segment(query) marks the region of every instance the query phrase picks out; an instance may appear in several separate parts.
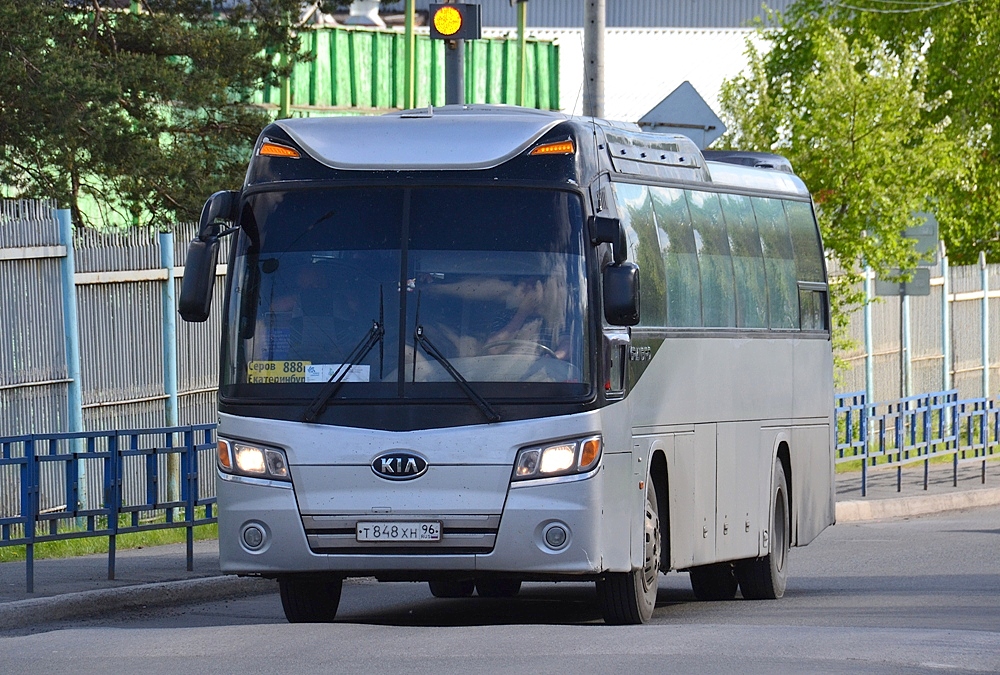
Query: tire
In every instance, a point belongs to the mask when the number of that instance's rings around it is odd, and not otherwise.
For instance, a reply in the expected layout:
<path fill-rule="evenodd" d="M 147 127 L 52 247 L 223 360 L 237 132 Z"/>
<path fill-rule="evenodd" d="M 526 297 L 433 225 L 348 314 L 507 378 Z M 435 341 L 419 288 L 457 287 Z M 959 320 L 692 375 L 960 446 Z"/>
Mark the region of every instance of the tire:
<path fill-rule="evenodd" d="M 504 579 L 479 579 L 475 583 L 477 593 L 480 597 L 489 598 L 508 598 L 516 596 L 519 592 L 522 582 L 515 579 Z"/>
<path fill-rule="evenodd" d="M 721 601 L 734 599 L 738 588 L 738 583 L 732 563 L 718 563 L 694 567 L 689 570 L 691 585 L 697 599 L 703 601 Z"/>
<path fill-rule="evenodd" d="M 655 486 L 651 480 L 647 480 L 646 500 L 645 509 L 644 563 L 642 569 L 618 573 L 606 573 L 603 579 L 596 581 L 596 588 L 601 611 L 606 624 L 617 625 L 632 625 L 645 623 L 651 617 L 656 601 L 659 570 L 661 559 L 661 531 Z"/>
<path fill-rule="evenodd" d="M 341 597 L 343 579 L 338 577 L 294 576 L 278 577 L 279 590 L 283 609 L 289 623 L 328 623 L 334 621 Z"/>
<path fill-rule="evenodd" d="M 742 594 L 745 599 L 777 599 L 782 597 L 785 591 L 787 581 L 791 531 L 789 500 L 787 482 L 782 465 L 779 461 L 773 469 L 769 530 L 769 553 L 763 557 L 740 560 L 735 565 L 736 574 Z"/>
<path fill-rule="evenodd" d="M 472 579 L 463 579 L 459 580 L 437 580 L 428 582 L 431 594 L 437 598 L 466 598 L 471 596 L 475 589 L 475 581 Z"/>

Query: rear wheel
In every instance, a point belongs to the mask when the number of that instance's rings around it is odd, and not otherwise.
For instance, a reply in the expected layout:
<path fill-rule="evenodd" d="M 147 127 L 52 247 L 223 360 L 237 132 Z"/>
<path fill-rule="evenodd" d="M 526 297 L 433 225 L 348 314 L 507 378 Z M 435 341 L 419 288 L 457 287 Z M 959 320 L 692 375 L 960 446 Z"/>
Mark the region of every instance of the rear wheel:
<path fill-rule="evenodd" d="M 325 623 L 334 621 L 340 601 L 343 579 L 338 577 L 296 576 L 284 576 L 278 578 L 279 589 L 283 609 L 287 620 L 291 623 Z"/>
<path fill-rule="evenodd" d="M 718 563 L 694 567 L 689 570 L 691 585 L 697 600 L 712 601 L 731 600 L 735 597 L 738 586 L 732 563 Z"/>
<path fill-rule="evenodd" d="M 473 593 L 475 589 L 475 581 L 472 579 L 463 579 L 459 580 L 437 580 L 428 582 L 429 587 L 433 596 L 439 598 L 463 598 L 470 597 Z"/>
<path fill-rule="evenodd" d="M 596 582 L 597 593 L 605 623 L 619 625 L 645 623 L 650 618 L 655 605 L 661 556 L 661 532 L 656 491 L 652 481 L 647 481 L 645 513 L 643 568 L 625 573 L 607 573 L 602 580 Z"/>
<path fill-rule="evenodd" d="M 787 581 L 787 566 L 791 534 L 789 501 L 786 477 L 782 466 L 779 461 L 774 467 L 772 482 L 772 493 L 769 538 L 769 553 L 763 557 L 740 560 L 734 566 L 743 597 L 747 599 L 776 599 L 783 596 Z"/>
<path fill-rule="evenodd" d="M 516 596 L 520 590 L 522 581 L 514 579 L 480 579 L 475 582 L 476 590 L 479 596 L 489 598 L 507 598 Z"/>

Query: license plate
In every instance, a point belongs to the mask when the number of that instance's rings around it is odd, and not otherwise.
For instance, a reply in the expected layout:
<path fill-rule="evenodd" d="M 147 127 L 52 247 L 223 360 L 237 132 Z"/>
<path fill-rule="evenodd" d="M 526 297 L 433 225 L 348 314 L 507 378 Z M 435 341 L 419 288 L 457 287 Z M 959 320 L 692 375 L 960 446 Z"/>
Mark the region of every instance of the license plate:
<path fill-rule="evenodd" d="M 356 523 L 356 541 L 386 541 L 390 542 L 423 541 L 439 541 L 441 537 L 441 522 L 404 522 L 382 521 L 370 521 Z"/>

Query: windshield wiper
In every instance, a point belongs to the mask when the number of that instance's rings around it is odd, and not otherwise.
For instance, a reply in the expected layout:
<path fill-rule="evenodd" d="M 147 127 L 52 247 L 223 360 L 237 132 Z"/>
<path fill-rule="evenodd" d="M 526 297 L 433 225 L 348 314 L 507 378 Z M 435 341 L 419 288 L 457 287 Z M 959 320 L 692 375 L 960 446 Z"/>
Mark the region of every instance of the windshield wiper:
<path fill-rule="evenodd" d="M 340 368 L 334 371 L 320 393 L 308 408 L 304 417 L 305 422 L 313 422 L 329 401 L 337 392 L 343 383 L 345 378 L 352 369 L 365 359 L 369 352 L 374 348 L 375 344 L 381 344 L 385 333 L 383 325 L 378 321 L 374 321 L 372 327 L 360 343 L 356 345 Z"/>
<path fill-rule="evenodd" d="M 415 342 L 421 345 L 428 354 L 444 367 L 444 368 L 491 423 L 501 421 L 500 415 L 472 388 L 470 384 L 424 334 L 423 325 L 417 325 L 415 333 Z"/>

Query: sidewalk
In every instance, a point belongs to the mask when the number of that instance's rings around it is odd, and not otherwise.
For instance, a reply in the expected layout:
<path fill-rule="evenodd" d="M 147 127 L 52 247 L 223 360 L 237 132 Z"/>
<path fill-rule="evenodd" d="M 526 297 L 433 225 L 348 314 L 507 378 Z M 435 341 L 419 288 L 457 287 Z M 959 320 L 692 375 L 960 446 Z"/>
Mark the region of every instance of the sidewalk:
<path fill-rule="evenodd" d="M 35 560 L 34 594 L 26 593 L 25 563 L 0 563 L 0 631 L 46 622 L 109 613 L 132 607 L 170 606 L 202 601 L 278 592 L 275 581 L 222 575 L 219 568 L 217 541 L 195 542 L 193 572 L 186 571 L 185 545 L 181 544 L 118 551 L 116 558 L 116 580 L 107 580 L 107 556 L 103 554 L 63 559 Z M 913 516 L 957 509 L 1000 504 L 1000 461 L 987 464 L 986 484 L 982 484 L 979 464 L 960 466 L 958 486 L 952 486 L 951 465 L 936 465 L 931 467 L 928 489 L 923 491 L 923 465 L 904 466 L 901 492 L 896 492 L 896 470 L 882 469 L 869 471 L 867 496 L 861 497 L 861 473 L 839 474 L 837 478 L 837 520 L 842 523 Z"/>

